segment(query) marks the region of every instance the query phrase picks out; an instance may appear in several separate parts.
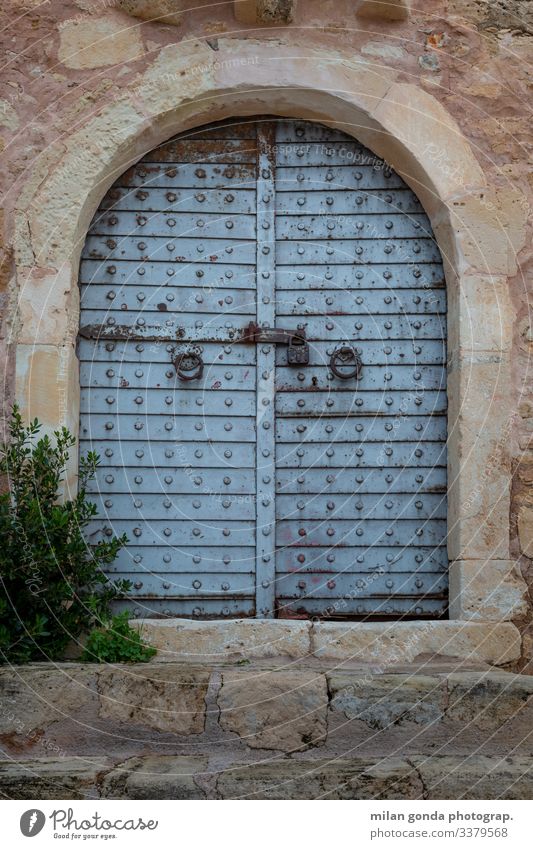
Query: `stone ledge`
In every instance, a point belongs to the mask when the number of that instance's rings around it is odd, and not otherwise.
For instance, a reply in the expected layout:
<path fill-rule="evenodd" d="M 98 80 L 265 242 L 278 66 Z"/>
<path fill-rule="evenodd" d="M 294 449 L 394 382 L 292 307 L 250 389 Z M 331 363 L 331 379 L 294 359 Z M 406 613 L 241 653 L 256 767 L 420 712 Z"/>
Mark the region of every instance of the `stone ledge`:
<path fill-rule="evenodd" d="M 177 660 L 208 662 L 257 659 L 284 656 L 298 658 L 312 657 L 388 665 L 410 662 L 419 655 L 426 654 L 453 657 L 473 663 L 486 663 L 497 666 L 512 662 L 520 657 L 521 644 L 518 629 L 510 622 L 474 622 L 463 620 L 435 621 L 314 623 L 307 621 L 245 619 L 237 620 L 200 622 L 182 619 L 166 620 L 131 620 L 131 625 L 142 629 L 143 638 L 158 649 L 158 661 Z"/>
<path fill-rule="evenodd" d="M 468 758 L 447 756 L 358 758 L 330 760 L 296 760 L 284 758 L 266 763 L 247 763 L 230 760 L 223 769 L 210 767 L 205 756 L 149 756 L 131 759 L 115 767 L 108 761 L 73 759 L 39 759 L 20 765 L 10 762 L 0 762 L 0 793 L 6 799 L 161 799 L 165 800 L 200 799 L 383 799 L 387 800 L 402 799 L 531 799 L 533 792 L 533 758 L 472 756 Z"/>

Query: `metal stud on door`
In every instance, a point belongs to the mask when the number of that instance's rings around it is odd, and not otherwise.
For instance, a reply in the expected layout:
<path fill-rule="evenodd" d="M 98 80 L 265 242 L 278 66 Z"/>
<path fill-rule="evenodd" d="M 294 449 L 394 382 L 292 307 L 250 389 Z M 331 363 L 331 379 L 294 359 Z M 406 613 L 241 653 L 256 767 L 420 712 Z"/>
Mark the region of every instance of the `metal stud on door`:
<path fill-rule="evenodd" d="M 220 124 L 165 143 L 119 179 L 105 198 L 88 235 L 81 266 L 82 322 L 79 347 L 82 389 L 82 448 L 97 448 L 103 460 L 94 491 L 106 524 L 95 523 L 94 534 L 126 530 L 131 542 L 110 569 L 132 579 L 136 615 L 231 616 L 436 616 L 446 605 L 445 492 L 445 302 L 440 258 L 419 202 L 396 174 L 350 138 L 317 125 L 290 121 L 252 121 L 247 124 Z"/>

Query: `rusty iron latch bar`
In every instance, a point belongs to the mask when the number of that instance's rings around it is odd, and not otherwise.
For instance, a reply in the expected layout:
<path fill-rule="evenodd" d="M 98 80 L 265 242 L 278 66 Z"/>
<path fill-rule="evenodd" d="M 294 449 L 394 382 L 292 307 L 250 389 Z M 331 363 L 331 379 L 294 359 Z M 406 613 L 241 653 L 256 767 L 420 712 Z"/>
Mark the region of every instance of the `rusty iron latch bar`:
<path fill-rule="evenodd" d="M 254 322 L 250 322 L 244 331 L 242 342 L 285 344 L 288 346 L 287 363 L 290 365 L 307 365 L 309 362 L 309 347 L 306 336 L 306 332 L 304 328 L 298 328 L 297 330 L 280 328 L 269 328 L 261 327 Z"/>

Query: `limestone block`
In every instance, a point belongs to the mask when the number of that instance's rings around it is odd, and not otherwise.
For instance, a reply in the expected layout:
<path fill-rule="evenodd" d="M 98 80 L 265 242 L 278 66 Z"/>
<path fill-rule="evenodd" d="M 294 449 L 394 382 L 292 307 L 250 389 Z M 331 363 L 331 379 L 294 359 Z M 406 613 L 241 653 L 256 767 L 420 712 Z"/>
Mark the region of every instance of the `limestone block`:
<path fill-rule="evenodd" d="M 409 0 L 360 0 L 356 10 L 357 16 L 364 18 L 375 18 L 384 20 L 395 21 L 407 20 L 409 18 L 410 8 Z"/>
<path fill-rule="evenodd" d="M 511 186 L 486 188 L 465 193 L 466 184 L 459 195 L 448 200 L 445 207 L 433 222 L 435 234 L 442 252 L 458 274 L 477 272 L 486 275 L 515 275 L 517 268 L 517 255 L 526 243 L 526 228 L 529 212 L 527 200 L 521 192 Z"/>
<path fill-rule="evenodd" d="M 208 759 L 203 757 L 165 756 L 149 756 L 142 758 L 132 758 L 111 771 L 105 778 L 102 784 L 102 797 L 112 799 L 160 799 L 164 800 L 205 799 L 205 794 L 195 782 L 194 776 L 206 772 Z"/>
<path fill-rule="evenodd" d="M 358 719 L 374 729 L 385 729 L 410 722 L 420 725 L 432 724 L 443 717 L 445 694 L 441 678 L 424 675 L 409 675 L 389 674 L 358 677 L 344 673 L 330 673 L 327 677 L 332 700 L 331 705 L 335 710 L 342 711 L 348 719 Z"/>
<path fill-rule="evenodd" d="M 77 322 L 79 307 L 79 290 L 69 264 L 64 264 L 60 269 L 32 267 L 19 269 L 17 276 L 18 290 L 18 314 L 20 325 L 18 341 L 24 344 L 62 345 L 75 343 L 78 329 Z"/>
<path fill-rule="evenodd" d="M 30 799 L 41 800 L 70 800 L 95 799 L 99 797 L 97 784 L 101 774 L 111 769 L 113 762 L 103 759 L 86 757 L 81 758 L 72 757 L 56 758 L 41 758 L 28 761 L 0 761 L 0 792 L 3 798 L 26 800 Z"/>
<path fill-rule="evenodd" d="M 403 759 L 388 756 L 377 760 L 363 759 L 345 760 L 341 759 L 304 761 L 287 760 L 261 764 L 253 764 L 232 768 L 220 774 L 217 781 L 217 791 L 221 799 L 236 799 L 245 797 L 252 799 L 304 800 L 325 799 L 341 800 L 356 799 L 414 799 L 422 797 L 423 788 L 415 769 Z"/>
<path fill-rule="evenodd" d="M 515 312 L 510 296 L 509 285 L 506 278 L 496 276 L 463 274 L 459 279 L 455 278 L 449 281 L 448 289 L 449 299 L 448 349 L 457 362 L 457 356 L 463 352 L 474 351 L 509 351 L 513 341 L 513 325 L 515 318 Z"/>
<path fill-rule="evenodd" d="M 260 24 L 264 25 L 281 24 L 289 24 L 293 22 L 297 4 L 297 0 L 234 0 L 234 12 L 236 21 L 247 24 Z"/>
<path fill-rule="evenodd" d="M 313 628 L 314 655 L 322 658 L 360 661 L 385 666 L 410 662 L 423 653 L 461 658 L 473 663 L 484 662 L 499 666 L 520 658 L 521 646 L 520 635 L 517 628 L 510 623 L 480 623 L 460 621 L 368 623 L 316 623 Z"/>
<path fill-rule="evenodd" d="M 533 507 L 523 506 L 519 509 L 518 518 L 518 533 L 521 552 L 526 556 L 533 559 Z"/>
<path fill-rule="evenodd" d="M 62 22 L 59 31 L 60 42 L 58 52 L 58 61 L 69 68 L 77 70 L 98 68 L 103 66 L 120 64 L 140 58 L 144 53 L 138 24 L 134 23 L 129 25 L 122 19 L 102 16 L 98 19 L 79 20 L 75 18 Z"/>
<path fill-rule="evenodd" d="M 0 670 L 0 700 L 2 704 L 0 715 L 0 734 L 6 742 L 17 743 L 21 748 L 30 747 L 34 732 L 38 731 L 41 735 L 53 723 L 60 723 L 78 717 L 82 709 L 96 700 L 96 677 L 93 669 L 81 667 L 74 664 L 39 664 L 12 668 L 5 667 Z"/>
<path fill-rule="evenodd" d="M 142 20 L 147 21 L 158 22 L 171 25 L 181 25 L 183 18 L 183 13 L 180 9 L 183 5 L 183 0 L 118 0 L 117 6 L 127 13 Z"/>
<path fill-rule="evenodd" d="M 418 770 L 423 783 L 427 798 L 434 800 L 459 799 L 493 800 L 518 799 L 530 800 L 533 793 L 533 760 L 529 757 L 511 757 L 507 758 L 471 755 L 467 757 L 426 757 L 417 755 L 409 758 Z"/>
<path fill-rule="evenodd" d="M 511 470 L 510 439 L 513 425 L 512 386 L 509 354 L 475 352 L 463 353 L 450 359 L 448 377 L 449 417 L 453 424 L 448 437 L 450 481 L 448 497 L 449 524 L 448 541 L 448 553 L 451 560 L 492 559 L 509 559 L 509 515 Z"/>
<path fill-rule="evenodd" d="M 513 675 L 509 673 L 492 671 L 476 673 L 470 672 L 454 673 L 447 675 L 448 699 L 446 714 L 449 719 L 465 725 L 471 724 L 477 728 L 484 730 L 495 730 L 506 722 L 515 718 L 528 705 L 533 709 L 533 676 L 521 675 Z"/>
<path fill-rule="evenodd" d="M 471 561 L 456 561 L 451 564 L 449 573 L 450 615 L 452 619 L 483 621 L 505 621 L 525 615 L 528 609 L 526 585 L 518 569 L 511 560 L 473 560 Z"/>
<path fill-rule="evenodd" d="M 211 671 L 207 668 L 183 667 L 176 665 L 161 665 L 153 663 L 103 669 L 98 675 L 98 688 L 100 696 L 99 717 L 114 719 L 132 725 L 143 725 L 154 729 L 181 734 L 198 734 L 203 732 L 206 708 L 205 701 Z"/>
<path fill-rule="evenodd" d="M 131 627 L 141 627 L 144 640 L 158 649 L 158 660 L 180 660 L 210 662 L 230 659 L 234 660 L 286 656 L 293 658 L 306 657 L 309 653 L 309 623 L 301 621 L 263 620 L 239 620 L 208 622 L 198 622 L 182 619 L 153 620 L 145 619 L 141 623 L 131 619 Z"/>
<path fill-rule="evenodd" d="M 459 127 L 444 107 L 432 96 L 418 87 L 401 83 L 393 85 L 374 110 L 371 117 L 378 121 L 389 135 L 386 141 L 377 137 L 374 146 L 379 154 L 384 147 L 393 166 L 406 180 L 418 196 L 430 216 L 441 210 L 441 199 L 449 198 L 470 188 L 484 187 L 485 183 L 484 173 Z"/>
<path fill-rule="evenodd" d="M 18 344 L 16 354 L 16 395 L 24 418 L 28 421 L 37 417 L 43 425 L 43 433 L 49 433 L 63 425 L 69 427 L 74 434 L 78 430 L 79 410 L 79 384 L 77 359 L 72 344 L 63 346 Z"/>
<path fill-rule="evenodd" d="M 249 747 L 293 752 L 322 744 L 326 738 L 328 697 L 326 679 L 323 674 L 307 671 L 292 672 L 267 670 L 259 672 L 243 671 L 223 672 L 223 684 L 218 697 L 220 712 L 219 725 L 225 730 L 237 733 Z"/>

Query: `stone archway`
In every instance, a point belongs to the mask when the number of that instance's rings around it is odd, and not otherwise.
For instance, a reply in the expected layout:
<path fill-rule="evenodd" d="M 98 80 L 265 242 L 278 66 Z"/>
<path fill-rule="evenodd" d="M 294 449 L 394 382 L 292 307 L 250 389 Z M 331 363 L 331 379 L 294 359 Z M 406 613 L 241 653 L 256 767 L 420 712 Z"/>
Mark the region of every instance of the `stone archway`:
<path fill-rule="evenodd" d="M 396 82 L 391 68 L 378 68 L 339 52 L 295 49 L 275 43 L 221 39 L 216 54 L 204 42 L 164 48 L 133 89 L 106 107 L 81 129 L 47 152 L 20 196 L 16 224 L 18 307 L 16 350 L 17 397 L 27 415 L 39 417 L 50 430 L 64 423 L 77 433 L 79 384 L 74 345 L 78 324 L 78 262 L 89 221 L 106 189 L 131 163 L 176 132 L 226 117 L 265 113 L 316 120 L 342 129 L 385 158 L 416 192 L 430 218 L 443 257 L 449 296 L 449 483 L 449 554 L 451 565 L 451 622 L 394 624 L 404 632 L 422 627 L 416 653 L 430 650 L 466 656 L 475 644 L 478 657 L 502 663 L 519 656 L 519 633 L 507 620 L 523 612 L 523 586 L 509 558 L 509 498 L 511 477 L 509 444 L 511 309 L 505 280 L 516 268 L 514 257 L 524 241 L 522 198 L 487 186 L 484 173 L 454 121 L 436 100 L 418 87 Z M 379 626 L 363 624 L 365 639 Z"/>

